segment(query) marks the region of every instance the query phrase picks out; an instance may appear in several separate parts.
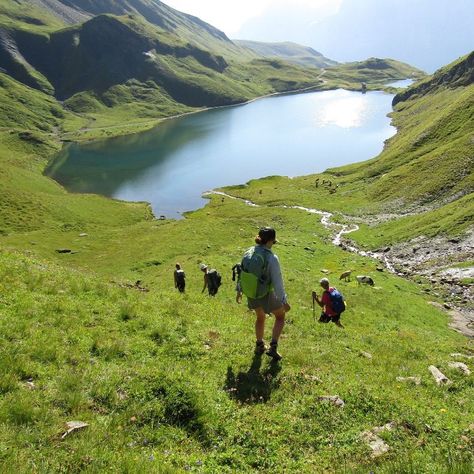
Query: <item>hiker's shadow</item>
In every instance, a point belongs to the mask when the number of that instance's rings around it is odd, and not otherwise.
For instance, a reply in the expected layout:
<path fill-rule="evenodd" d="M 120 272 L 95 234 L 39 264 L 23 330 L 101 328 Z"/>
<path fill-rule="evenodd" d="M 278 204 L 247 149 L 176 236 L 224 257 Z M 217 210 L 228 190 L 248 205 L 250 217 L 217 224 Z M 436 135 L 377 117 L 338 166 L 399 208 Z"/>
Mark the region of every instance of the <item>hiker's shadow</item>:
<path fill-rule="evenodd" d="M 280 364 L 272 360 L 265 369 L 261 372 L 262 360 L 262 355 L 254 354 L 251 365 L 247 372 L 239 372 L 235 374 L 232 368 L 228 366 L 225 387 L 230 397 L 244 404 L 266 403 L 269 399 L 273 390 L 279 387 L 280 382 L 277 376 L 281 369 Z"/>

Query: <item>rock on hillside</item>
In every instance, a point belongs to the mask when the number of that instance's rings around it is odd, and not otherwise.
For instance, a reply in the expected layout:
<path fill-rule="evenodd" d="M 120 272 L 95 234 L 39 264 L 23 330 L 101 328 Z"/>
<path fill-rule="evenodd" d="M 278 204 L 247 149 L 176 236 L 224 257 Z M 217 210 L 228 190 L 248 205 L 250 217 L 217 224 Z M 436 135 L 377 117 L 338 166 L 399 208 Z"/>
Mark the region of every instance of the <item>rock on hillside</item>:
<path fill-rule="evenodd" d="M 66 4 L 70 2 L 63 2 L 59 0 L 30 0 L 30 2 L 42 9 L 47 11 L 62 21 L 68 24 L 75 24 L 80 23 L 85 21 L 91 17 L 91 15 L 82 10 Z M 20 0 L 18 3 L 27 3 Z"/>

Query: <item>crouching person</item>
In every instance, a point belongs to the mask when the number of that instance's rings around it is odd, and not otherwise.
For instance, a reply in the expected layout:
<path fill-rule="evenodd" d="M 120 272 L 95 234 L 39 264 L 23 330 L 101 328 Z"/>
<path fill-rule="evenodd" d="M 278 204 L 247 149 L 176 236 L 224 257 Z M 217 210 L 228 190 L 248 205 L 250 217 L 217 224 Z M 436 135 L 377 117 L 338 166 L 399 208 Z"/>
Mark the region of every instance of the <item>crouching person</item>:
<path fill-rule="evenodd" d="M 335 288 L 330 287 L 329 281 L 326 277 L 320 280 L 320 286 L 324 289 L 320 300 L 315 290 L 312 293 L 312 298 L 323 310 L 319 319 L 319 322 L 324 323 L 333 322 L 339 327 L 344 328 L 340 320 L 341 314 L 345 309 L 345 303 L 342 294 Z"/>
<path fill-rule="evenodd" d="M 242 291 L 248 298 L 248 308 L 254 310 L 256 315 L 255 329 L 256 339 L 256 346 L 255 351 L 256 355 L 265 353 L 276 361 L 281 360 L 282 356 L 278 352 L 278 342 L 285 323 L 285 315 L 290 309 L 284 287 L 278 258 L 271 250 L 272 246 L 277 242 L 275 229 L 268 227 L 262 227 L 255 240 L 256 245 L 247 250 L 242 260 L 241 267 L 240 283 Z M 271 343 L 269 349 L 264 344 L 264 333 L 266 314 L 274 314 L 275 320 L 273 327 Z"/>

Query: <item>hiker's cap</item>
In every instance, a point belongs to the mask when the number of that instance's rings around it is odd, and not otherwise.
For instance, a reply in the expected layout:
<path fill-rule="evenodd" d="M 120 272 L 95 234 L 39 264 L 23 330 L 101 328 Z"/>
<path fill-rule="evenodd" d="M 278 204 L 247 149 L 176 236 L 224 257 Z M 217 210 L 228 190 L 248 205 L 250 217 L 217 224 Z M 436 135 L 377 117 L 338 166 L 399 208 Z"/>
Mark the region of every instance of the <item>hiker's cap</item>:
<path fill-rule="evenodd" d="M 261 227 L 259 231 L 258 235 L 261 239 L 263 243 L 269 242 L 270 241 L 274 241 L 274 243 L 277 243 L 276 236 L 276 232 L 274 228 L 268 227 Z"/>
<path fill-rule="evenodd" d="M 322 278 L 319 283 L 322 285 L 329 285 L 329 280 L 326 278 Z"/>
<path fill-rule="evenodd" d="M 201 263 L 200 265 L 200 269 L 203 270 L 207 269 L 208 267 L 205 263 Z"/>

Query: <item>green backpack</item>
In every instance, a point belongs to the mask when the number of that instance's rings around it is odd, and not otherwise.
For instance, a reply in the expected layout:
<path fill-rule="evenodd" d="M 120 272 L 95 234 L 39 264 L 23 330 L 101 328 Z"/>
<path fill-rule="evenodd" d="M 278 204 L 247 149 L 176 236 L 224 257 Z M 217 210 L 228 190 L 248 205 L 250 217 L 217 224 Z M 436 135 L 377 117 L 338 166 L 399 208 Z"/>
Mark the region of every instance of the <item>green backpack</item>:
<path fill-rule="evenodd" d="M 243 294 L 249 298 L 254 299 L 260 298 L 268 294 L 272 287 L 270 282 L 268 282 L 267 267 L 268 263 L 266 254 L 268 253 L 261 247 L 255 246 L 248 249 L 245 253 L 242 259 L 241 266 L 240 282 Z"/>

